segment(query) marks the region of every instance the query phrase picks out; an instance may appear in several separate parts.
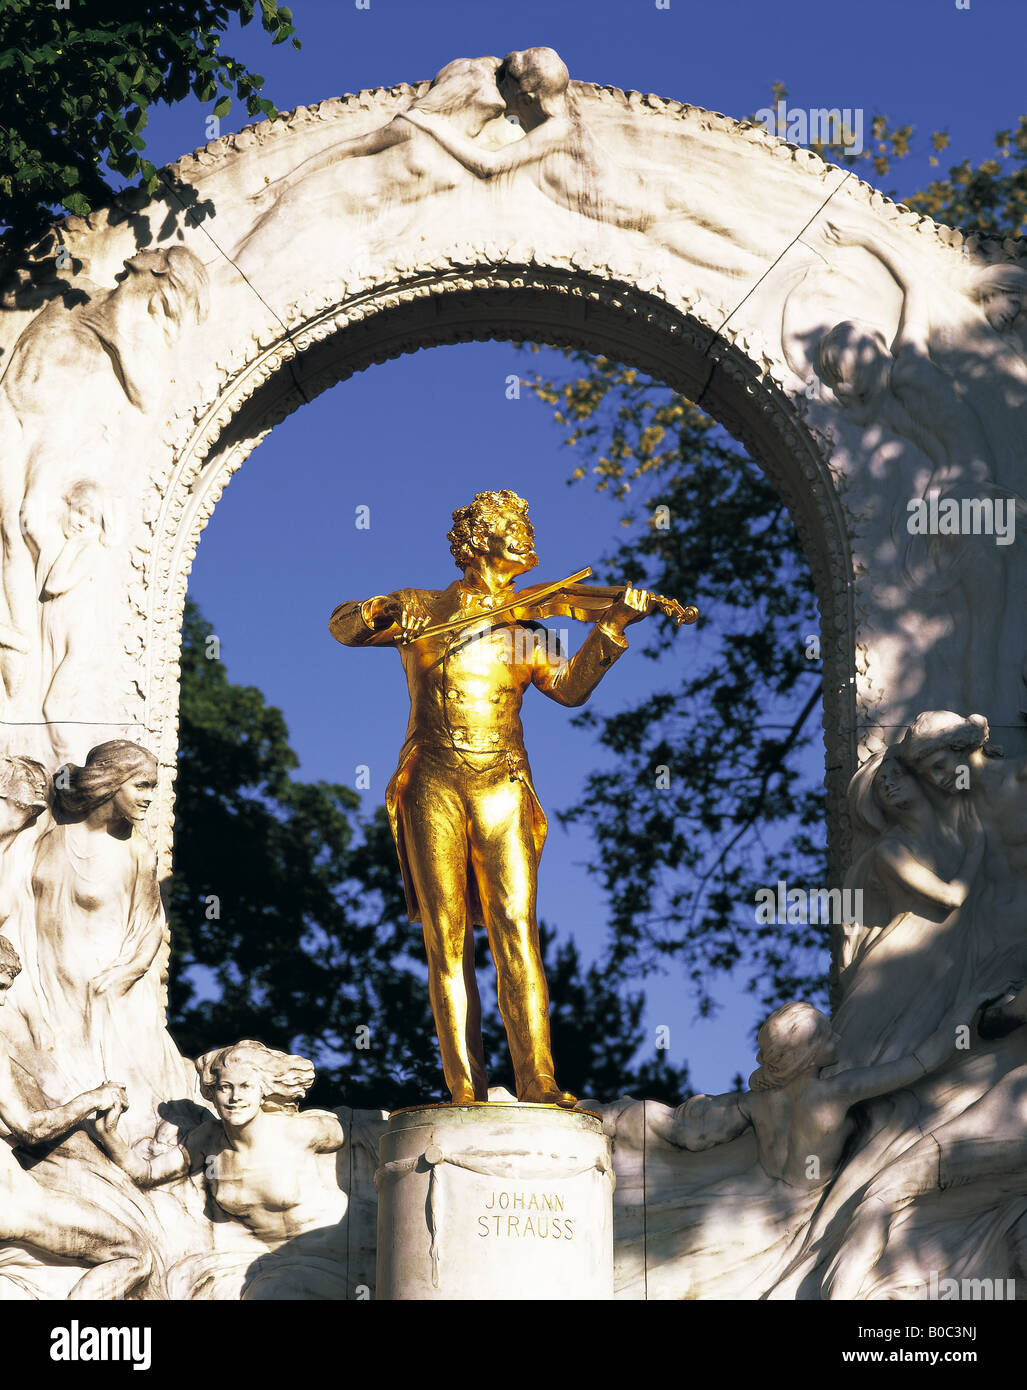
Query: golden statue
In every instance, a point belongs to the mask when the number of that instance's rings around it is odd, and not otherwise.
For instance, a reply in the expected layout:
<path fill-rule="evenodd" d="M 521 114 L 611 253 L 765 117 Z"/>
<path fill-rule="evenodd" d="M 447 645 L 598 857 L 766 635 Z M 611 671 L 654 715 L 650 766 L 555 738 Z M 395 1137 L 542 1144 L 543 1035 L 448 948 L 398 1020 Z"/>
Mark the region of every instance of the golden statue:
<path fill-rule="evenodd" d="M 422 922 L 428 962 L 430 995 L 447 1086 L 456 1105 L 488 1100 L 480 1002 L 474 968 L 473 925 L 484 924 L 497 970 L 498 1000 L 507 1033 L 519 1101 L 574 1107 L 577 1099 L 557 1086 L 550 1039 L 549 1006 L 536 917 L 537 868 L 548 826 L 532 784 L 519 715 L 523 695 L 531 684 L 565 707 L 582 705 L 627 646 L 623 631 L 658 607 L 680 621 L 693 622 L 698 613 L 640 589 L 596 589 L 579 583 L 587 569 L 563 582 L 513 591 L 513 580 L 538 564 L 527 503 L 512 491 L 480 491 L 469 506 L 457 509 L 448 539 L 462 577 L 444 590 L 407 589 L 338 606 L 330 619 L 330 631 L 345 646 L 399 646 L 410 692 L 411 714 L 399 765 L 387 789 L 387 807 L 399 855 L 410 920 Z M 600 618 L 573 658 L 553 648 L 548 632 L 536 619 L 552 616 L 590 617 Z"/>

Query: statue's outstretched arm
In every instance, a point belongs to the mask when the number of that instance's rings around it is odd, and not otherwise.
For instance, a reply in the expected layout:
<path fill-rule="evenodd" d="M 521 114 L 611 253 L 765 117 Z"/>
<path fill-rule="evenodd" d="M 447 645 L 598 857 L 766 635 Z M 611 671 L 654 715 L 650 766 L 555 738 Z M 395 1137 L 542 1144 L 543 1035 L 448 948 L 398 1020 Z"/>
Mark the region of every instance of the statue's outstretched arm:
<path fill-rule="evenodd" d="M 888 835 L 878 846 L 876 852 L 877 858 L 905 887 L 938 906 L 950 911 L 962 905 L 967 896 L 968 884 L 959 880 L 947 881 L 941 878 L 912 854 L 900 840 Z"/>
<path fill-rule="evenodd" d="M 107 1082 L 60 1105 L 39 1109 L 27 1105 L 22 1100 L 11 1073 L 11 1063 L 7 1060 L 4 1070 L 3 1098 L 0 1102 L 0 1118 L 14 1137 L 22 1143 L 33 1144 L 49 1142 L 58 1138 L 80 1125 L 98 1111 L 122 1102 L 124 1094 L 118 1085 Z"/>
<path fill-rule="evenodd" d="M 947 1019 L 912 1054 L 891 1062 L 847 1069 L 832 1076 L 822 1076 L 822 1082 L 830 1094 L 831 1098 L 849 1106 L 907 1087 L 941 1065 L 956 1049 L 958 1018 L 954 1015 Z"/>
<path fill-rule="evenodd" d="M 825 231 L 827 239 L 837 245 L 861 246 L 876 258 L 890 274 L 902 293 L 902 305 L 897 332 L 892 345 L 893 352 L 897 358 L 903 348 L 910 348 L 925 359 L 929 359 L 930 310 L 927 295 L 918 278 L 905 261 L 878 238 L 863 228 L 846 226 L 827 221 Z"/>
<path fill-rule="evenodd" d="M 388 625 L 376 626 L 369 616 L 373 610 L 371 606 L 379 601 L 380 596 L 363 601 L 346 601 L 337 606 L 329 619 L 329 629 L 333 637 L 343 645 L 354 646 L 364 645 L 387 629 Z"/>
<path fill-rule="evenodd" d="M 744 1104 L 744 1093 L 732 1092 L 714 1096 L 699 1094 L 692 1097 L 673 1112 L 673 1121 L 666 1136 L 671 1143 L 692 1151 L 703 1151 L 738 1138 L 752 1123 Z"/>
<path fill-rule="evenodd" d="M 385 645 L 410 639 L 429 624 L 431 617 L 426 600 L 427 592 L 414 589 L 403 589 L 388 595 L 380 595 L 361 601 L 344 602 L 335 609 L 329 621 L 329 628 L 334 638 L 344 645 L 357 646 L 370 644 Z"/>
<path fill-rule="evenodd" d="M 379 153 L 410 138 L 409 127 L 401 120 L 394 118 L 387 123 L 361 135 L 341 142 L 308 157 L 274 183 L 283 182 L 289 184 L 333 166 L 347 159 L 363 157 Z"/>
<path fill-rule="evenodd" d="M 433 136 L 446 151 L 477 177 L 487 178 L 512 171 L 538 161 L 555 150 L 568 147 L 569 130 L 566 122 L 557 117 L 551 117 L 520 139 L 496 151 L 484 149 L 457 131 L 444 120 L 416 110 L 409 110 L 396 119 L 408 122 Z"/>

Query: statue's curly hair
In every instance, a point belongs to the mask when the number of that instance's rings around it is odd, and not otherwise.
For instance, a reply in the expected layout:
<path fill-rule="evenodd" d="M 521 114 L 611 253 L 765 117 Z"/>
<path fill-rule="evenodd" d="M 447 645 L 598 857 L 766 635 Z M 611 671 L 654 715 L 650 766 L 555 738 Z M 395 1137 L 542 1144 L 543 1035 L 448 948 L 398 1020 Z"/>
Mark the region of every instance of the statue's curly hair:
<path fill-rule="evenodd" d="M 455 510 L 452 514 L 454 526 L 447 536 L 457 567 L 462 569 L 472 562 L 474 556 L 485 550 L 488 535 L 500 519 L 513 513 L 526 523 L 534 540 L 534 531 L 528 518 L 528 503 L 512 490 L 479 491 L 470 504 Z"/>
<path fill-rule="evenodd" d="M 315 1074 L 313 1064 L 303 1057 L 283 1053 L 254 1040 L 243 1040 L 237 1043 L 208 1053 L 196 1059 L 195 1066 L 200 1078 L 200 1091 L 205 1099 L 212 1100 L 223 1070 L 234 1061 L 241 1061 L 253 1068 L 259 1075 L 263 1094 L 262 1109 L 294 1112 L 313 1082 Z"/>
<path fill-rule="evenodd" d="M 8 971 L 15 976 L 21 972 L 22 967 L 20 958 L 12 943 L 5 937 L 0 934 L 0 968 Z"/>
<path fill-rule="evenodd" d="M 0 797 L 26 810 L 36 808 L 43 809 L 51 804 L 53 791 L 49 775 L 43 765 L 36 760 L 24 755 L 0 755 Z"/>
<path fill-rule="evenodd" d="M 158 760 L 150 751 L 128 740 L 111 740 L 90 749 L 84 765 L 65 764 L 55 776 L 55 798 L 59 812 L 69 818 L 88 814 L 106 801 L 110 800 L 125 783 L 142 774 L 157 780 Z"/>

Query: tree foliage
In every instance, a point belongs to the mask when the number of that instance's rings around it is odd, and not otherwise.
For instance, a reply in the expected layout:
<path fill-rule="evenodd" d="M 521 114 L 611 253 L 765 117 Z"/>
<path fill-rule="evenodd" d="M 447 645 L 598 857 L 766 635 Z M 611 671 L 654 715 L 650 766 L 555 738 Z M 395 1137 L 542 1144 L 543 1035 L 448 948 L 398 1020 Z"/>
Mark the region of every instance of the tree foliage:
<path fill-rule="evenodd" d="M 827 928 L 755 921 L 754 891 L 779 881 L 816 887 L 826 883 L 820 683 L 813 587 L 809 568 L 786 510 L 758 466 L 711 417 L 671 391 L 621 363 L 566 349 L 567 373 L 532 380 L 577 459 L 569 481 L 590 479 L 619 505 L 627 537 L 607 560 L 610 580 L 631 580 L 696 603 L 704 614 L 699 632 L 670 639 L 666 622 L 648 650 L 661 661 L 661 687 L 653 696 L 606 718 L 584 712 L 578 722 L 595 726 L 606 761 L 587 780 L 585 797 L 562 819 L 586 822 L 597 844 L 595 864 L 610 903 L 609 964 L 616 976 L 673 963 L 686 972 L 703 1013 L 713 1007 L 717 982 L 736 971 L 767 1008 L 797 996 L 826 1000 Z M 938 220 L 981 232 L 1018 236 L 1027 216 L 1027 115 L 1014 128 L 996 133 L 994 158 L 961 162 L 904 201 Z M 868 148 L 820 147 L 820 152 L 876 183 L 900 169 L 915 147 L 915 127 L 875 114 Z M 931 168 L 950 142 L 947 133 L 929 136 Z M 777 83 L 773 101 L 788 95 Z"/>
<path fill-rule="evenodd" d="M 809 752 L 816 744 L 821 665 L 806 653 L 816 626 L 811 578 L 781 501 L 758 467 L 702 410 L 622 364 L 572 351 L 568 358 L 584 375 L 534 384 L 539 395 L 553 406 L 569 445 L 589 460 L 596 485 L 620 501 L 629 535 L 607 562 L 611 582 L 636 581 L 700 606 L 700 629 L 671 638 L 668 620 L 652 620 L 646 654 L 660 659 L 661 689 L 613 717 L 583 712 L 576 722 L 596 728 L 607 759 L 587 780 L 584 798 L 563 820 L 586 822 L 599 845 L 595 863 L 611 906 L 609 965 L 619 974 L 676 960 L 689 976 L 703 1012 L 712 1007 L 711 980 L 742 964 L 765 1001 L 817 992 L 823 972 L 819 929 L 757 926 L 752 907 L 755 888 L 767 881 L 822 882 L 825 871 L 822 776 Z M 584 461 L 573 470 L 578 481 L 591 471 Z"/>
<path fill-rule="evenodd" d="M 363 849 L 356 851 L 358 795 L 346 786 L 300 781 L 291 775 L 297 764 L 282 714 L 254 688 L 231 684 L 221 661 L 209 659 L 211 629 L 190 604 L 184 622 L 174 869 L 170 896 L 174 950 L 171 998 L 172 1029 L 182 1049 L 190 1055 L 245 1035 L 328 1062 L 326 1081 L 345 1073 L 347 1097 L 375 1084 L 403 1095 L 413 1083 L 427 1084 L 433 1058 L 421 1041 L 431 1020 L 422 979 L 404 963 L 415 940 L 382 917 L 400 902 L 393 881 L 384 871 L 384 828 L 379 820 L 370 825 Z M 401 1019 L 410 1037 L 397 1039 L 384 1024 Z"/>
<path fill-rule="evenodd" d="M 917 133 L 914 124 L 897 124 L 885 113 L 875 113 L 870 122 L 870 142 L 859 152 L 840 143 L 811 145 L 824 158 L 852 170 L 887 193 L 890 197 L 939 222 L 977 234 L 1019 238 L 1027 234 L 1027 115 L 1020 115 L 1014 127 L 998 130 L 993 137 L 993 155 L 975 164 L 968 157 L 949 167 L 948 173 L 931 179 L 923 189 L 906 193 L 894 186 L 885 187 L 883 181 L 893 177 L 904 161 L 914 154 Z M 946 130 L 934 130 L 926 139 L 929 168 L 940 168 L 942 154 L 951 147 L 951 135 Z M 775 100 L 788 94 L 780 82 L 774 89 Z"/>
<path fill-rule="evenodd" d="M 83 215 L 108 201 L 116 189 L 110 175 L 141 182 L 150 195 L 158 188 L 159 172 L 144 155 L 148 109 L 160 102 L 175 102 L 193 94 L 220 118 L 228 114 L 234 97 L 245 102 L 248 115 L 277 118 L 277 108 L 261 94 L 264 78 L 221 50 L 222 36 L 236 17 L 244 26 L 257 17 L 274 45 L 290 40 L 299 48 L 290 10 L 273 0 L 101 0 L 0 0 L 0 191 L 9 244 L 19 245 L 40 234 L 52 220 L 54 207 Z"/>

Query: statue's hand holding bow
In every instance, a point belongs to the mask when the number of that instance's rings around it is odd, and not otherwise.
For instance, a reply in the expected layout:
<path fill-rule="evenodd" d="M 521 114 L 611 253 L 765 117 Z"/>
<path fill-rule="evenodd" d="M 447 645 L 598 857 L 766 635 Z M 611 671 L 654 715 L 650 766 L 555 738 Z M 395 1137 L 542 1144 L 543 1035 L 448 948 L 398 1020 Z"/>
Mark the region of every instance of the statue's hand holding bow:
<path fill-rule="evenodd" d="M 396 623 L 400 628 L 400 641 L 407 642 L 413 640 L 431 622 L 431 615 L 424 603 L 413 590 L 400 590 L 388 595 L 375 598 L 365 608 L 364 617 L 374 627 L 382 629 Z"/>

